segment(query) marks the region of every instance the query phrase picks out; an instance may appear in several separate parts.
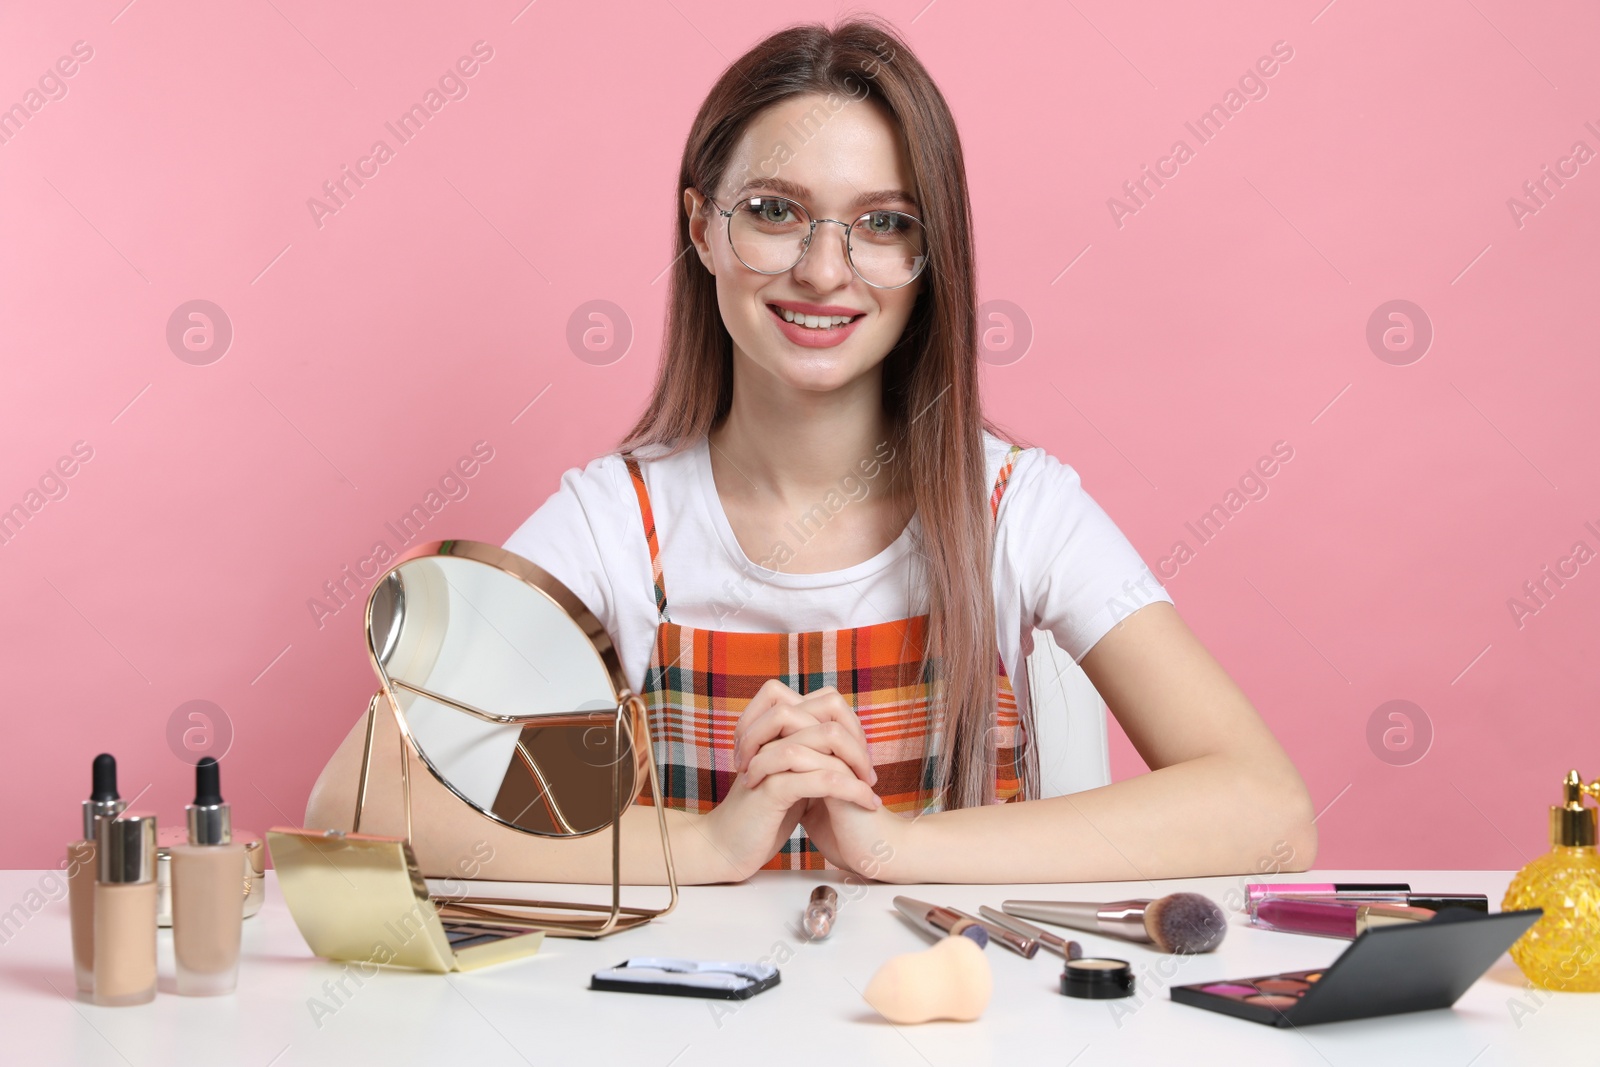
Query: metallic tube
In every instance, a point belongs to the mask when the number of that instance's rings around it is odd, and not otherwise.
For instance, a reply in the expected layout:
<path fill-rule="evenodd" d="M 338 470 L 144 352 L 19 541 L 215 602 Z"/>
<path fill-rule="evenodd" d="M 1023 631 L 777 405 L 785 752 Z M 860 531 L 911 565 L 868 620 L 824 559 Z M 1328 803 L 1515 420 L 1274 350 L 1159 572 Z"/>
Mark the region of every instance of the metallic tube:
<path fill-rule="evenodd" d="M 188 844 L 211 847 L 230 844 L 232 840 L 230 806 L 224 803 L 201 805 L 190 804 L 186 808 Z"/>
<path fill-rule="evenodd" d="M 97 881 L 108 884 L 138 884 L 155 881 L 156 819 L 154 815 L 124 813 L 114 817 L 101 817 L 97 824 L 98 869 Z M 154 925 L 154 910 L 152 906 L 151 921 Z"/>
<path fill-rule="evenodd" d="M 1003 926 L 1036 941 L 1042 946 L 1068 960 L 1082 958 L 1082 947 L 1078 942 L 1064 939 L 1053 933 L 1024 920 L 985 905 L 980 907 L 980 915 L 997 925 Z"/>
<path fill-rule="evenodd" d="M 896 908 L 922 930 L 936 938 L 954 935 L 966 936 L 985 948 L 989 940 L 987 929 L 981 924 L 960 916 L 954 911 L 905 896 L 895 896 L 894 901 Z"/>
<path fill-rule="evenodd" d="M 957 915 L 976 923 L 987 931 L 991 941 L 997 941 L 1010 950 L 1026 958 L 1033 958 L 1037 953 L 1040 946 L 1038 940 L 1019 933 L 1009 927 L 974 916 L 958 909 L 950 909 Z"/>

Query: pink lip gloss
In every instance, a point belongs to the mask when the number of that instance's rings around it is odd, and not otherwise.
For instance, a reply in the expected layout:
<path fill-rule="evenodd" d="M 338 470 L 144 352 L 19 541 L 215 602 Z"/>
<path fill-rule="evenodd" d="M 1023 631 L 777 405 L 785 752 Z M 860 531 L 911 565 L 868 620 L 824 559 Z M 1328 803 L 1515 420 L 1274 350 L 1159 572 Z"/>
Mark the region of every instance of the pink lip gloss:
<path fill-rule="evenodd" d="M 1346 904 L 1350 905 L 1379 904 L 1427 909 L 1435 912 L 1452 907 L 1469 909 L 1484 913 L 1488 912 L 1488 897 L 1483 894 L 1459 893 L 1411 893 L 1377 892 L 1368 894 L 1339 894 L 1334 896 L 1318 895 L 1274 894 L 1251 900 L 1247 906 L 1247 914 L 1253 917 L 1260 908 L 1270 902 L 1291 900 Z"/>
<path fill-rule="evenodd" d="M 1354 903 L 1300 899 L 1270 899 L 1261 902 L 1254 912 L 1252 925 L 1271 930 L 1345 939 L 1353 939 L 1366 930 L 1373 927 L 1431 920 L 1436 913 L 1429 909 L 1379 903 Z"/>
<path fill-rule="evenodd" d="M 1249 883 L 1246 887 L 1247 902 L 1252 902 L 1267 896 L 1320 896 L 1337 897 L 1342 895 L 1370 900 L 1383 899 L 1390 896 L 1400 897 L 1410 892 L 1410 883 Z"/>

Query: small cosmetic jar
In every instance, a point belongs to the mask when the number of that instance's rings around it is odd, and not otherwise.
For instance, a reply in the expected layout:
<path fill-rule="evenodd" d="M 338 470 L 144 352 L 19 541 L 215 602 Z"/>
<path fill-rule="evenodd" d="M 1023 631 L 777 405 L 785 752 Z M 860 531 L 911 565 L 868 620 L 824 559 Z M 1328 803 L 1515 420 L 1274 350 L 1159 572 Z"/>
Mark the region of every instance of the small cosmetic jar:
<path fill-rule="evenodd" d="M 249 918 L 259 912 L 264 901 L 264 874 L 265 852 L 260 838 L 248 832 L 233 831 L 232 841 L 245 845 L 241 887 L 243 918 Z M 169 845 L 187 843 L 187 828 L 180 826 L 159 828 L 157 836 L 158 844 L 156 853 L 157 907 L 157 926 L 163 928 L 170 928 L 172 924 L 170 856 Z"/>
<path fill-rule="evenodd" d="M 1091 957 L 1067 960 L 1060 981 L 1061 992 L 1066 996 L 1087 999 L 1112 999 L 1128 997 L 1134 992 L 1134 978 L 1129 962 L 1119 959 Z"/>

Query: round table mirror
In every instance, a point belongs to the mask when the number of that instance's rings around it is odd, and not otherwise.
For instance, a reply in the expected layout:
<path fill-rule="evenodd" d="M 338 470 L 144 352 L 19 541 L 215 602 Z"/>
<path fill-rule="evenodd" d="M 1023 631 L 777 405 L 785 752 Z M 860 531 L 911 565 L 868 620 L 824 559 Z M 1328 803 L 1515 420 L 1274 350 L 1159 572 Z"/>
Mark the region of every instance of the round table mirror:
<path fill-rule="evenodd" d="M 522 557 L 491 545 L 459 540 L 426 545 L 395 566 L 376 584 L 367 604 L 367 637 L 372 659 L 414 751 L 439 781 L 483 814 L 528 833 L 549 836 L 582 836 L 612 825 L 613 815 L 635 801 L 648 772 L 650 749 L 640 701 L 629 698 L 613 645 L 591 612 L 555 578 Z"/>

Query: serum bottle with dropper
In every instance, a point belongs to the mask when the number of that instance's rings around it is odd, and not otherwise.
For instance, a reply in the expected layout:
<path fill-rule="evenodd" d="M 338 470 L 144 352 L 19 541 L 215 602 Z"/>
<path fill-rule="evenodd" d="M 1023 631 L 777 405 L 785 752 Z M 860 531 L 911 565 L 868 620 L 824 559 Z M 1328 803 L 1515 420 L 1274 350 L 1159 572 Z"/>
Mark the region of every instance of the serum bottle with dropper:
<path fill-rule="evenodd" d="M 115 816 L 99 816 L 96 821 L 98 875 L 94 890 L 94 1004 L 105 1006 L 145 1004 L 155 998 L 157 980 L 156 887 L 155 872 L 157 817 L 124 811 Z"/>
<path fill-rule="evenodd" d="M 170 846 L 173 939 L 179 995 L 208 996 L 233 992 L 236 987 L 242 924 L 242 879 L 244 844 L 232 842 L 230 808 L 221 797 L 218 761 L 208 755 L 196 764 L 196 796 L 187 811 L 188 843 Z"/>
<path fill-rule="evenodd" d="M 83 838 L 68 845 L 68 886 L 74 968 L 77 991 L 82 994 L 92 994 L 94 987 L 94 888 L 98 872 L 95 819 L 100 816 L 114 817 L 124 810 L 125 803 L 118 795 L 116 761 L 112 755 L 103 752 L 93 760 L 91 797 L 83 802 Z"/>

